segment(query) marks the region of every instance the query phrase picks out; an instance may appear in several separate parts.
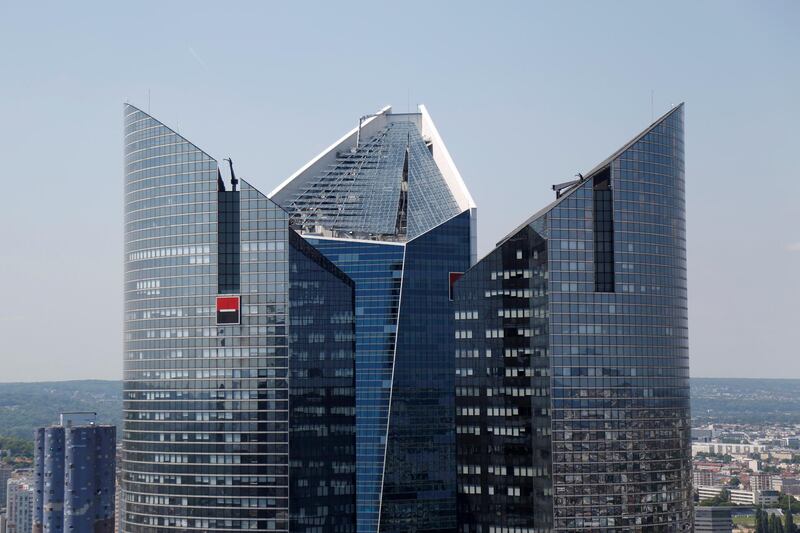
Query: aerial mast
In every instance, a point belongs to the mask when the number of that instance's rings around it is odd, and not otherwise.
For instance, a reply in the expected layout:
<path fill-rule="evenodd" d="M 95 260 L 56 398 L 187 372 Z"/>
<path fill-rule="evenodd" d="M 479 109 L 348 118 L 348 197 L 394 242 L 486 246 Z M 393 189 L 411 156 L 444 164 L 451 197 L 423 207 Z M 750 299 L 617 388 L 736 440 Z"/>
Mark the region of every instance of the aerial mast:
<path fill-rule="evenodd" d="M 231 180 L 232 191 L 236 192 L 236 188 L 239 181 L 236 177 L 234 171 L 233 162 L 231 158 L 227 158 L 223 160 L 229 163 L 230 172 L 231 176 Z"/>

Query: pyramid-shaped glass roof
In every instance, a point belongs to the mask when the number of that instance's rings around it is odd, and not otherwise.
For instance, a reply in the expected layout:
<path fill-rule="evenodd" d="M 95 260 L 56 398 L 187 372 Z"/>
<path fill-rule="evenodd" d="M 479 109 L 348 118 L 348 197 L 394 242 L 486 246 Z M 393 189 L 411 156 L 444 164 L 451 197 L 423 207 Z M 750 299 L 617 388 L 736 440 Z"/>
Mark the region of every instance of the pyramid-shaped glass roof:
<path fill-rule="evenodd" d="M 423 107 L 420 113 L 392 114 L 385 111 L 374 116 L 325 152 L 272 193 L 272 198 L 290 213 L 292 226 L 303 233 L 376 240 L 404 241 L 415 238 L 474 205 L 443 146 L 433 146 L 439 140 L 434 128 L 431 134 L 424 131 L 425 117 Z"/>

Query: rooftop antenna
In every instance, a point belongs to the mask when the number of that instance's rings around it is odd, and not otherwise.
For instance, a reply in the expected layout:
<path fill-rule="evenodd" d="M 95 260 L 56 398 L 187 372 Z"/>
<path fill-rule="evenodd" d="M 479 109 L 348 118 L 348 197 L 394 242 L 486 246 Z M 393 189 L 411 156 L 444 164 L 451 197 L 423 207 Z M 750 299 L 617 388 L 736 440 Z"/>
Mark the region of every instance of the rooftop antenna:
<path fill-rule="evenodd" d="M 240 180 L 236 179 L 233 165 L 233 162 L 231 158 L 227 158 L 223 160 L 229 162 L 229 166 L 231 175 L 231 181 L 232 191 L 236 192 L 236 187 L 239 181 Z"/>
<path fill-rule="evenodd" d="M 148 114 L 152 113 L 151 112 L 151 108 L 150 110 L 151 104 L 151 92 L 149 88 L 148 89 Z"/>
<path fill-rule="evenodd" d="M 569 188 L 585 180 L 584 176 L 580 173 L 575 175 L 576 179 L 552 185 L 552 190 L 556 192 L 556 197 L 557 199 L 561 197 L 564 190 Z"/>
<path fill-rule="evenodd" d="M 651 89 L 651 99 L 650 97 L 651 103 L 651 122 L 654 121 L 654 90 Z"/>

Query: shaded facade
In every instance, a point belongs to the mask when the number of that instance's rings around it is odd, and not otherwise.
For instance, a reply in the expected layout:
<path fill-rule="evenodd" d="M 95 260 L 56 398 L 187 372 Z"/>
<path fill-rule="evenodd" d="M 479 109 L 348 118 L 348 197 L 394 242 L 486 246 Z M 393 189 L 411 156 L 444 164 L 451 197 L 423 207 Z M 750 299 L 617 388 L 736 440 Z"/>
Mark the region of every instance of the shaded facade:
<path fill-rule="evenodd" d="M 98 533 L 114 533 L 116 461 L 116 430 L 114 426 L 96 425 L 93 414 L 63 414 L 60 424 L 44 428 L 38 428 L 35 432 L 34 481 L 35 492 L 33 520 L 33 531 L 51 533 L 66 531 L 90 531 Z"/>
<path fill-rule="evenodd" d="M 6 499 L 7 481 L 12 477 L 13 469 L 9 466 L 4 464 L 0 464 L 0 506 L 5 507 L 6 503 Z"/>
<path fill-rule="evenodd" d="M 229 531 L 234 530 L 344 533 L 355 530 L 355 461 L 354 282 L 289 228 L 288 214 L 244 180 L 239 190 L 224 183 L 216 160 L 141 110 L 125 105 L 125 302 L 124 421 L 122 474 L 123 532 L 178 530 Z"/>
<path fill-rule="evenodd" d="M 670 111 L 604 162 L 565 189 L 556 201 L 526 221 L 455 284 L 455 330 L 459 531 L 463 533 L 537 533 L 547 531 L 689 531 L 692 519 L 689 407 L 683 124 L 683 105 Z"/>
<path fill-rule="evenodd" d="M 732 531 L 734 526 L 732 519 L 732 509 L 729 507 L 706 507 L 698 506 L 695 511 L 695 527 L 694 531 L 697 533 L 728 533 Z"/>
<path fill-rule="evenodd" d="M 427 111 L 421 106 L 418 113 L 394 114 L 389 107 L 362 120 L 358 126 L 272 191 L 271 198 L 289 212 L 291 226 L 353 279 L 356 287 L 356 384 L 358 532 L 442 532 L 455 530 L 455 459 L 452 306 L 449 297 L 449 274 L 466 270 L 475 256 L 475 206 Z"/>

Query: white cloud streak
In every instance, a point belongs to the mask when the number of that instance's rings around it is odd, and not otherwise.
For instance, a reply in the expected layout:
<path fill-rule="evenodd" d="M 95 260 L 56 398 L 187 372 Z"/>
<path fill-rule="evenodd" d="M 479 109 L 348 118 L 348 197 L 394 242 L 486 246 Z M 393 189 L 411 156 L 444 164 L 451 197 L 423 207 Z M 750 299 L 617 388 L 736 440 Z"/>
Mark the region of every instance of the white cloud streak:
<path fill-rule="evenodd" d="M 207 66 L 205 62 L 201 59 L 194 49 L 190 46 L 188 50 L 193 57 L 198 63 L 202 68 L 207 70 Z"/>

